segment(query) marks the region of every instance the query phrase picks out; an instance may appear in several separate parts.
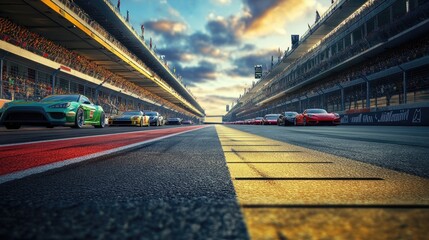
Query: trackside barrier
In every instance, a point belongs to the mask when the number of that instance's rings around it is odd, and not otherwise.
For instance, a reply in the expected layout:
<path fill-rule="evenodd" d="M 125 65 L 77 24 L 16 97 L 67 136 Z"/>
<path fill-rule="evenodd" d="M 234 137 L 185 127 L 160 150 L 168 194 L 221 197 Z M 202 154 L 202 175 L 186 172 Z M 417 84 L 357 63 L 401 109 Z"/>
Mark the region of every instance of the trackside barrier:
<path fill-rule="evenodd" d="M 400 126 L 429 126 L 429 107 L 422 107 L 418 108 L 407 108 L 396 110 L 378 111 L 372 112 L 368 112 L 349 114 L 341 114 L 341 124 L 348 125 L 377 125 Z"/>

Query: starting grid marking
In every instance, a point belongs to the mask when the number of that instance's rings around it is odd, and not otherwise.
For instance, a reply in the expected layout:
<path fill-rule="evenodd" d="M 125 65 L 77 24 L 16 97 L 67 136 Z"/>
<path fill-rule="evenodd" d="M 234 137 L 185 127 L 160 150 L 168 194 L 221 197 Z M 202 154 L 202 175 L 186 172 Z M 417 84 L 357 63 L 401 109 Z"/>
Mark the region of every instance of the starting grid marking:
<path fill-rule="evenodd" d="M 399 226 L 408 226 L 407 232 L 415 239 L 423 239 L 427 234 L 426 226 L 429 220 L 429 180 L 341 157 L 265 138 L 223 126 L 216 126 L 235 190 L 252 239 L 273 239 L 330 238 L 361 239 L 365 238 L 374 239 L 381 229 L 396 229 L 401 232 L 399 238 L 408 238 Z M 380 238 L 398 238 L 397 232 L 386 230 Z M 352 230 L 349 226 L 356 226 Z"/>

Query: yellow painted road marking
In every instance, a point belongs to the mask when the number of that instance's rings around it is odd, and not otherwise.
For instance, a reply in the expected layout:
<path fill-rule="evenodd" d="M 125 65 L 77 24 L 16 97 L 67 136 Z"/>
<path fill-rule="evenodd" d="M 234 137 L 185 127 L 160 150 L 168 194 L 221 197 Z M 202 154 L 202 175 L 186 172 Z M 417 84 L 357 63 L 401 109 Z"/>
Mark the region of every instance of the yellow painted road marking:
<path fill-rule="evenodd" d="M 265 138 L 223 126 L 216 126 L 217 131 L 237 195 L 252 239 L 415 239 L 427 239 L 429 222 L 429 180 L 341 157 Z"/>

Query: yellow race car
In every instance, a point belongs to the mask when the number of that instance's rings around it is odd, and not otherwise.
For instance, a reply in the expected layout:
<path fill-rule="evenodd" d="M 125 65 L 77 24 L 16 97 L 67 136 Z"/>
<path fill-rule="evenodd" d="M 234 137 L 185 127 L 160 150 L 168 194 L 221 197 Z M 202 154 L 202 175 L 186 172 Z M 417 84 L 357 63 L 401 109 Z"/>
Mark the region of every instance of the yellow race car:
<path fill-rule="evenodd" d="M 140 126 L 138 127 L 146 126 L 150 126 L 149 117 L 144 114 L 144 112 L 140 111 L 127 111 L 122 113 L 122 114 L 117 116 L 109 117 L 108 122 L 109 126 Z"/>

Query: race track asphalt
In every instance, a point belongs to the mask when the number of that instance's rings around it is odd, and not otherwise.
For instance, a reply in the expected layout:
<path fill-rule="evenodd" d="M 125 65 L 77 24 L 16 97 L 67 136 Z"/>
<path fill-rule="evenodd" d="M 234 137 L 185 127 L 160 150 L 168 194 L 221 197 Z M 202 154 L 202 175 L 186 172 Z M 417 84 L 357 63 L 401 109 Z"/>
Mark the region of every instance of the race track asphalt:
<path fill-rule="evenodd" d="M 247 239 L 248 237 L 218 138 L 214 129 L 209 127 L 149 144 L 131 151 L 97 159 L 81 164 L 72 166 L 0 185 L 0 235 L 2 239 L 49 239 L 53 238 L 68 239 L 225 239 Z"/>
<path fill-rule="evenodd" d="M 389 235 L 385 232 L 375 239 L 382 239 L 387 236 L 412 237 L 419 239 L 429 233 L 426 229 L 429 219 L 428 190 L 416 187 L 417 198 L 405 195 L 399 197 L 408 201 L 404 208 L 387 205 L 383 208 L 383 198 L 367 209 L 364 205 L 351 207 L 336 205 L 332 207 L 325 205 L 319 208 L 315 205 L 276 207 L 242 203 L 247 198 L 236 195 L 244 192 L 252 200 L 270 196 L 262 196 L 255 191 L 253 196 L 245 178 L 239 179 L 230 175 L 245 173 L 236 171 L 240 166 L 225 158 L 232 155 L 236 161 L 247 156 L 265 154 L 266 158 L 255 160 L 271 161 L 267 165 L 256 162 L 248 164 L 253 170 L 248 174 L 268 170 L 280 175 L 283 165 L 274 157 L 294 153 L 279 149 L 284 145 L 297 153 L 296 163 L 309 155 L 318 157 L 316 151 L 328 154 L 327 167 L 334 167 L 337 159 L 343 158 L 387 169 L 387 175 L 392 169 L 400 177 L 409 177 L 424 185 L 429 177 L 429 127 L 379 127 L 369 126 L 304 127 L 255 126 L 209 126 L 205 128 L 153 142 L 128 150 L 90 160 L 21 179 L 0 184 L 0 239 L 11 239 L 235 239 L 262 238 L 268 229 L 275 239 L 288 239 L 292 236 L 313 237 L 358 236 L 355 230 L 332 223 L 324 233 L 309 231 L 305 222 L 313 222 L 316 229 L 321 228 L 328 218 L 343 220 L 349 218 L 356 218 L 366 232 L 372 234 L 378 230 L 396 228 L 390 231 L 396 235 Z M 98 135 L 119 132 L 154 130 L 150 128 L 109 127 L 104 129 L 85 128 L 80 130 L 65 128 L 25 128 L 17 130 L 0 129 L 0 145 L 40 140 Z M 277 185 L 274 178 L 268 181 L 268 186 L 288 186 L 287 180 Z M 388 192 L 386 204 L 398 202 L 392 197 L 396 192 Z M 394 225 L 384 225 L 376 220 L 394 219 Z M 381 183 L 379 179 L 367 178 L 364 184 Z M 248 178 L 254 187 L 262 183 L 256 179 Z M 291 227 L 306 235 L 293 235 Z M 345 169 L 344 174 L 356 174 L 353 169 Z M 310 159 L 314 167 L 323 166 Z M 369 216 L 373 217 L 362 222 L 358 219 Z M 277 190 L 279 197 L 288 192 Z M 293 201 L 299 203 L 302 199 L 294 197 Z M 292 184 L 302 184 L 296 178 Z M 334 179 L 335 184 L 341 183 L 341 179 Z M 382 181 L 389 182 L 385 174 Z M 254 150 L 246 152 L 246 146 Z M 306 174 L 301 167 L 298 172 Z M 313 197 L 309 202 L 318 202 Z M 321 218 L 320 222 L 315 220 L 316 216 Z M 260 227 L 258 231 L 248 230 Z M 292 194 L 285 197 L 289 201 Z M 275 203 L 283 200 L 275 198 Z M 262 193 L 268 189 L 259 189 Z"/>

